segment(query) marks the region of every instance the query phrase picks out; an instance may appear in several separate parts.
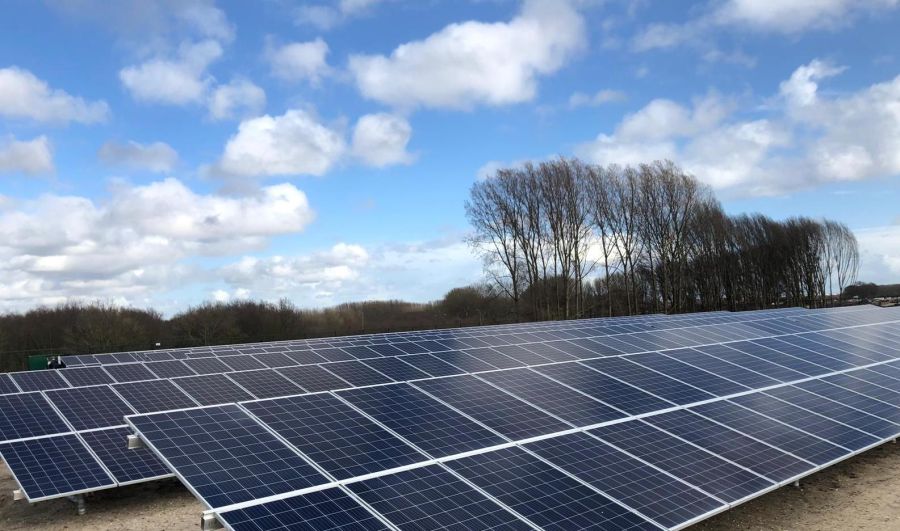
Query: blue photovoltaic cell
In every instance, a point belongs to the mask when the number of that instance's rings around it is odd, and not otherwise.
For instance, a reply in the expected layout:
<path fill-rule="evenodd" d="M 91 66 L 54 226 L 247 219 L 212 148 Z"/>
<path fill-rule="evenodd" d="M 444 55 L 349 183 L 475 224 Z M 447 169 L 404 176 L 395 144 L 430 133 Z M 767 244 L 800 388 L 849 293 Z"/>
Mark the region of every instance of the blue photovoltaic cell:
<path fill-rule="evenodd" d="M 124 417 L 135 412 L 106 385 L 98 386 L 66 389 L 46 392 L 48 398 L 76 430 L 83 430 L 124 424 Z"/>
<path fill-rule="evenodd" d="M 296 365 L 296 362 L 284 354 L 279 352 L 270 352 L 266 353 L 253 354 L 253 358 L 262 363 L 267 367 L 272 368 L 276 368 Z"/>
<path fill-rule="evenodd" d="M 554 342 L 552 343 L 532 343 L 523 345 L 524 348 L 541 356 L 553 362 L 571 361 L 586 357 L 595 357 L 595 353 L 586 353 L 578 352 L 572 353 L 562 350 L 564 342 Z"/>
<path fill-rule="evenodd" d="M 532 529 L 529 525 L 438 465 L 432 465 L 351 484 L 346 486 L 376 511 L 400 529 L 427 530 L 481 529 L 504 530 Z"/>
<path fill-rule="evenodd" d="M 818 465 L 822 465 L 847 455 L 848 451 L 821 439 L 798 430 L 728 401 L 720 401 L 690 408 L 693 411 L 742 433 L 749 435 L 784 451 Z"/>
<path fill-rule="evenodd" d="M 487 371 L 496 370 L 496 367 L 465 352 L 459 351 L 439 353 L 440 359 L 456 367 L 465 373 L 473 373 Z"/>
<path fill-rule="evenodd" d="M 261 369 L 263 370 L 246 371 L 229 373 L 228 377 L 250 392 L 258 398 L 268 398 L 298 394 L 305 392 L 305 391 L 275 370 L 271 369 Z"/>
<path fill-rule="evenodd" d="M 381 355 L 365 346 L 343 346 L 343 350 L 355 358 L 360 359 L 365 359 L 379 357 Z"/>
<path fill-rule="evenodd" d="M 798 388 L 809 391 L 862 411 L 879 417 L 900 425 L 900 408 L 888 403 L 868 397 L 840 386 L 834 385 L 821 380 L 813 380 L 796 385 Z"/>
<path fill-rule="evenodd" d="M 529 369 L 522 368 L 481 374 L 480 377 L 530 403 L 576 426 L 586 426 L 609 421 L 624 417 L 624 413 L 576 391 Z"/>
<path fill-rule="evenodd" d="M 506 369 L 511 368 L 524 367 L 525 364 L 507 356 L 491 348 L 477 348 L 466 351 L 467 354 L 474 357 L 479 360 L 489 364 L 496 369 Z"/>
<path fill-rule="evenodd" d="M 670 351 L 669 356 L 658 353 L 646 353 L 629 356 L 629 361 L 642 365 L 717 396 L 724 396 L 747 391 L 749 387 L 724 378 L 678 360 L 680 351 Z"/>
<path fill-rule="evenodd" d="M 102 367 L 86 367 L 78 368 L 66 369 L 60 372 L 66 380 L 74 387 L 79 387 L 95 385 L 100 385 L 114 383 L 113 379 L 108 375 Z"/>
<path fill-rule="evenodd" d="M 368 347 L 375 352 L 383 356 L 392 356 L 405 354 L 405 352 L 395 346 L 391 344 L 375 344 Z"/>
<path fill-rule="evenodd" d="M 407 384 L 390 385 L 340 391 L 339 395 L 380 422 L 434 457 L 442 457 L 488 447 L 504 443 L 504 439 Z"/>
<path fill-rule="evenodd" d="M 681 525 L 723 506 L 723 502 L 714 499 L 698 490 L 667 475 L 639 461 L 584 433 L 575 433 L 528 443 L 526 447 L 556 465 L 602 491 L 609 496 L 645 516 L 666 527 L 673 527 Z"/>
<path fill-rule="evenodd" d="M 4 395 L 0 395 L 0 440 L 10 440 L 70 431 L 70 429 L 63 420 L 39 392 Z"/>
<path fill-rule="evenodd" d="M 111 376 L 119 383 L 156 379 L 157 377 L 151 372 L 141 363 L 131 363 L 133 364 L 105 365 L 104 367 Z"/>
<path fill-rule="evenodd" d="M 739 342 L 730 344 L 733 348 L 765 360 L 791 369 L 807 376 L 817 376 L 831 372 L 827 367 L 777 351 L 759 344 L 753 340 L 746 342 Z"/>
<path fill-rule="evenodd" d="M 182 362 L 197 374 L 210 374 L 230 372 L 231 370 L 229 367 L 217 358 L 200 358 L 198 359 L 187 359 Z"/>
<path fill-rule="evenodd" d="M 672 434 L 777 482 L 781 482 L 808 472 L 815 466 L 763 443 L 724 427 L 687 410 L 678 410 L 644 418 L 645 421 Z"/>
<path fill-rule="evenodd" d="M 130 421 L 141 437 L 153 447 L 209 507 L 214 508 L 272 495 L 285 493 L 328 482 L 324 477 L 287 446 L 234 404 L 215 407 L 129 417 Z"/>
<path fill-rule="evenodd" d="M 506 346 L 501 346 L 493 347 L 493 349 L 525 365 L 540 365 L 550 363 L 554 360 L 546 358 L 519 345 L 510 345 Z"/>
<path fill-rule="evenodd" d="M 9 375 L 0 373 L 0 394 L 13 393 L 19 392 L 19 389 L 15 385 Z"/>
<path fill-rule="evenodd" d="M 900 383 L 892 379 L 878 374 L 868 375 L 855 371 L 849 373 L 833 375 L 823 378 L 822 381 L 839 386 L 845 389 L 891 404 L 900 404 Z"/>
<path fill-rule="evenodd" d="M 411 365 L 433 377 L 437 377 L 457 375 L 465 372 L 456 367 L 431 354 L 415 354 L 402 357 L 403 361 Z"/>
<path fill-rule="evenodd" d="M 277 370 L 280 374 L 309 392 L 317 392 L 352 387 L 352 385 L 330 372 L 317 365 L 311 365 L 307 366 L 285 367 Z"/>
<path fill-rule="evenodd" d="M 787 382 L 800 380 L 809 377 L 806 374 L 778 364 L 771 362 L 759 357 L 737 350 L 738 343 L 731 343 L 728 345 L 718 345 L 699 348 L 704 352 L 747 369 L 760 373 L 782 382 Z"/>
<path fill-rule="evenodd" d="M 117 384 L 112 386 L 137 412 L 144 413 L 196 407 L 197 403 L 169 380 L 151 380 L 145 381 Z"/>
<path fill-rule="evenodd" d="M 591 529 L 616 531 L 633 530 L 656 530 L 658 527 L 585 485 L 521 449 L 514 447 L 494 451 L 447 462 L 446 465 L 486 492 L 543 529 L 554 531 L 583 530 Z"/>
<path fill-rule="evenodd" d="M 473 376 L 466 375 L 416 382 L 416 386 L 433 395 L 512 440 L 523 439 L 565 430 L 571 427 L 559 420 Z"/>
<path fill-rule="evenodd" d="M 298 350 L 294 351 L 288 351 L 283 353 L 298 365 L 307 365 L 327 362 L 328 361 L 311 350 Z"/>
<path fill-rule="evenodd" d="M 593 434 L 621 449 L 727 502 L 732 503 L 772 486 L 773 482 L 653 427 L 639 420 L 635 420 L 592 429 L 589 433 Z"/>
<path fill-rule="evenodd" d="M 171 471 L 147 448 L 128 449 L 126 444 L 127 438 L 131 431 L 127 428 L 113 428 L 113 429 L 89 431 L 80 434 L 86 443 L 97 455 L 102 463 L 112 474 L 117 483 L 125 483 L 167 476 L 171 476 Z"/>
<path fill-rule="evenodd" d="M 538 367 L 535 370 L 629 414 L 635 415 L 668 408 L 675 405 L 651 395 L 637 388 L 609 377 L 588 367 L 575 363 L 562 364 Z"/>
<path fill-rule="evenodd" d="M 57 370 L 38 370 L 34 371 L 10 373 L 10 376 L 22 390 L 26 392 L 33 391 L 39 391 L 53 389 L 67 388 L 71 386 L 62 379 Z"/>
<path fill-rule="evenodd" d="M 380 531 L 388 529 L 379 519 L 339 488 L 332 488 L 298 496 L 291 497 L 218 514 L 219 518 L 235 531 Z"/>
<path fill-rule="evenodd" d="M 197 374 L 180 360 L 171 360 L 169 361 L 164 361 L 148 363 L 145 363 L 145 367 L 157 376 L 161 378 L 173 378 L 183 376 L 191 376 Z"/>
<path fill-rule="evenodd" d="M 404 352 L 404 353 L 409 354 L 424 353 L 428 352 L 428 349 L 414 342 L 398 342 L 393 345 Z"/>
<path fill-rule="evenodd" d="M 428 458 L 331 394 L 314 394 L 278 399 L 243 403 L 245 408 L 337 479 L 341 480 L 424 461 Z"/>
<path fill-rule="evenodd" d="M 189 395 L 202 405 L 213 405 L 231 403 L 255 399 L 253 397 L 224 375 L 219 374 L 185 377 L 172 380 Z"/>
<path fill-rule="evenodd" d="M 385 383 L 389 383 L 393 381 L 391 378 L 370 367 L 361 361 L 348 361 L 324 364 L 322 367 L 350 383 L 353 387 L 360 386 L 375 385 Z"/>
<path fill-rule="evenodd" d="M 755 389 L 780 384 L 778 380 L 739 366 L 706 353 L 705 349 L 710 347 L 695 347 L 697 348 L 660 353 L 666 356 L 702 369 L 721 377 Z"/>
<path fill-rule="evenodd" d="M 745 407 L 827 440 L 832 443 L 855 451 L 876 443 L 879 439 L 873 436 L 823 416 L 818 412 L 812 412 L 790 404 L 763 393 L 754 393 L 731 399 L 731 401 Z"/>
<path fill-rule="evenodd" d="M 402 358 L 394 357 L 381 357 L 383 358 L 370 359 L 362 362 L 396 381 L 404 381 L 421 379 L 430 377 L 430 375 L 403 361 Z"/>
<path fill-rule="evenodd" d="M 826 372 L 838 371 L 853 368 L 854 364 L 826 355 L 819 351 L 811 351 L 782 341 L 778 338 L 765 338 L 752 341 L 754 343 L 792 357 L 798 359 L 813 363 L 826 368 Z"/>
<path fill-rule="evenodd" d="M 806 350 L 819 353 L 842 361 L 848 364 L 855 366 L 865 365 L 870 363 L 874 360 L 865 357 L 814 341 L 816 335 L 812 334 L 806 334 L 801 336 L 784 336 L 773 339 L 775 341 L 806 349 Z"/>
<path fill-rule="evenodd" d="M 715 396 L 674 379 L 631 362 L 624 358 L 618 357 L 610 357 L 580 362 L 586 365 L 641 389 L 661 398 L 680 405 L 697 402 L 714 398 Z"/>
<path fill-rule="evenodd" d="M 30 502 L 45 498 L 115 486 L 114 482 L 74 433 L 43 438 L 0 444 L 0 453 Z"/>
<path fill-rule="evenodd" d="M 356 358 L 339 348 L 315 348 L 314 352 L 328 361 L 334 362 L 337 361 L 344 361 L 355 360 Z"/>
<path fill-rule="evenodd" d="M 251 356 L 243 355 L 220 357 L 219 359 L 231 369 L 235 371 L 241 371 L 261 369 L 267 368 L 266 365 Z"/>

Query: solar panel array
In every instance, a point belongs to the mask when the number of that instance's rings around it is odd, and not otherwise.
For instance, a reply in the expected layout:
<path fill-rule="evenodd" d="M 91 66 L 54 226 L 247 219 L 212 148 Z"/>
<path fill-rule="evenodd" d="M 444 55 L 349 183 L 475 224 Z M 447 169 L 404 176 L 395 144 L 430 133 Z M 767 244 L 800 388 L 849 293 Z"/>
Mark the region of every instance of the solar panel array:
<path fill-rule="evenodd" d="M 863 307 L 822 311 L 792 310 L 619 318 L 335 338 L 266 344 L 73 357 L 67 370 L 11 374 L 9 381 L 18 392 L 0 397 L 0 449 L 30 501 L 159 477 L 173 471 L 231 529 L 296 529 L 304 521 L 314 527 L 432 528 L 436 526 L 580 528 L 606 521 L 606 528 L 679 528 L 900 434 L 900 386 L 899 311 Z M 47 474 L 54 485 L 35 487 L 22 478 L 41 468 L 41 448 L 65 440 L 73 466 L 93 462 L 103 474 L 81 474 L 82 484 L 72 484 L 65 471 Z M 111 443 L 124 434 L 122 414 L 154 452 L 126 450 Z M 9 459 L 32 447 L 32 459 Z"/>

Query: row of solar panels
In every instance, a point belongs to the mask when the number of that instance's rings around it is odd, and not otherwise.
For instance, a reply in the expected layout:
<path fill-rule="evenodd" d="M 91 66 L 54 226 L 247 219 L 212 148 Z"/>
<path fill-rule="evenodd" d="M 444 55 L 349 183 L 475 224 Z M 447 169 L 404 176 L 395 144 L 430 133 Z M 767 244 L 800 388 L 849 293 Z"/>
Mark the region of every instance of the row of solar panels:
<path fill-rule="evenodd" d="M 604 529 L 680 528 L 900 435 L 900 332 L 894 323 L 847 329 L 856 344 L 833 340 L 831 332 L 787 336 L 777 339 L 504 370 L 241 403 L 127 417 L 129 424 L 166 464 L 231 530 L 371 528 L 570 528 L 597 526 Z"/>
<path fill-rule="evenodd" d="M 27 439 L 0 446 L 0 453 L 17 453 L 21 449 L 33 454 L 38 463 L 22 461 L 19 466 L 26 472 L 16 475 L 30 500 L 38 500 L 72 493 L 71 477 L 91 478 L 78 470 L 65 469 L 68 464 L 80 465 L 91 459 L 91 451 L 100 461 L 99 470 L 105 465 L 115 481 L 80 485 L 81 490 L 91 490 L 138 480 L 142 477 L 153 478 L 168 472 L 146 454 L 134 454 L 135 465 L 127 462 L 133 456 L 112 445 L 106 449 L 94 439 L 104 434 L 112 438 L 122 436 L 113 430 L 86 431 L 120 424 L 123 416 L 133 413 L 240 401 L 259 397 L 295 394 L 304 391 L 347 388 L 353 386 L 321 367 L 307 366 L 230 374 L 230 379 L 220 375 L 175 379 L 178 385 L 162 380 L 23 394 L 0 396 L 0 436 L 7 440 L 39 437 L 43 439 L 38 450 Z M 401 364 L 395 369 L 382 368 L 383 373 L 369 369 L 357 383 L 363 385 L 428 377 L 422 373 L 410 373 L 410 365 Z M 700 362 L 706 364 L 717 361 L 733 370 L 736 354 L 742 363 L 760 363 L 754 356 L 728 351 L 731 361 L 722 353 Z M 608 378 L 607 388 L 614 394 L 646 385 L 638 374 L 627 378 L 630 384 L 610 385 L 620 381 Z M 673 367 L 665 365 L 667 357 L 658 355 L 657 362 L 646 358 L 641 363 L 659 371 L 672 371 Z M 775 364 L 763 370 L 780 370 L 782 378 L 796 378 L 801 373 L 785 371 L 786 367 Z M 46 485 L 28 484 L 28 478 L 35 469 Z M 630 414 L 641 414 L 636 405 L 628 406 L 619 402 L 617 407 Z M 465 372 L 495 370 L 494 366 L 480 364 Z M 636 402 L 650 408 L 659 404 L 644 397 Z M 52 461 L 59 469 L 50 474 L 44 460 Z M 629 395 L 625 393 L 619 397 L 607 396 L 606 400 L 613 403 Z M 856 365 L 873 361 L 867 357 L 855 359 Z M 234 385 L 233 378 L 244 380 L 244 386 Z M 837 346 L 846 346 L 841 341 L 830 338 Z M 456 369 L 455 373 L 462 372 L 459 368 L 436 359 Z M 379 375 L 379 380 L 371 380 L 371 374 Z M 23 419 L 20 412 L 30 412 Z M 837 337 L 848 338 L 836 332 Z M 747 375 L 734 375 L 743 379 Z M 538 360 L 538 365 L 548 361 Z"/>
<path fill-rule="evenodd" d="M 204 357 L 230 356 L 238 354 L 260 354 L 313 349 L 348 348 L 435 341 L 440 342 L 445 350 L 513 343 L 518 343 L 582 337 L 591 337 L 653 330 L 661 323 L 667 328 L 705 325 L 748 320 L 756 320 L 776 316 L 783 317 L 810 313 L 802 308 L 785 309 L 744 312 L 737 314 L 722 312 L 668 316 L 664 315 L 654 315 L 591 319 L 542 323 L 527 323 L 430 331 L 364 335 L 275 342 L 127 352 L 93 355 L 64 356 L 63 360 L 71 367 L 89 365 L 123 363 L 138 361 L 158 361 Z M 847 307 L 839 311 L 855 311 L 862 307 Z M 482 341 L 487 337 L 491 342 Z"/>

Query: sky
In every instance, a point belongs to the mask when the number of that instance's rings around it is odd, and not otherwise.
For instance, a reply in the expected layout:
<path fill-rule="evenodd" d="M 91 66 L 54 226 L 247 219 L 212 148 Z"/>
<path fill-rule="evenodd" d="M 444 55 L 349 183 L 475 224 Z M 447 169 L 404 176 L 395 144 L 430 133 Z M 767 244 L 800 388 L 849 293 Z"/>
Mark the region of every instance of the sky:
<path fill-rule="evenodd" d="M 0 5 L 0 311 L 14 311 L 71 300 L 99 300 L 174 313 L 205 301 L 288 298 L 301 307 L 318 307 L 362 299 L 435 300 L 453 287 L 481 281 L 483 267 L 466 243 L 464 203 L 472 185 L 500 167 L 563 155 L 601 164 L 671 159 L 714 189 L 728 213 L 759 212 L 780 219 L 800 215 L 841 220 L 857 233 L 862 257 L 860 280 L 900 283 L 900 25 L 900 0 L 523 0 L 337 0 L 333 1 L 91 0 L 1 0 Z"/>

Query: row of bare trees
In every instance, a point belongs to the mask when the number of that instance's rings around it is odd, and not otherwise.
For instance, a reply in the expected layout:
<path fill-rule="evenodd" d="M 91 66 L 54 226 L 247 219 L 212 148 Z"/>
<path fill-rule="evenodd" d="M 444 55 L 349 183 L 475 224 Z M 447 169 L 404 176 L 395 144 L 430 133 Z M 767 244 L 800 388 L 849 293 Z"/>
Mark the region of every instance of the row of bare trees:
<path fill-rule="evenodd" d="M 487 276 L 511 301 L 517 317 L 525 319 L 569 318 L 578 316 L 762 308 L 778 304 L 818 306 L 856 280 L 859 258 L 856 238 L 844 224 L 798 217 L 779 222 L 761 215 L 728 216 L 710 189 L 668 160 L 626 167 L 590 165 L 576 159 L 562 159 L 501 169 L 492 176 L 473 185 L 465 211 L 474 230 L 470 242 L 484 260 Z"/>

